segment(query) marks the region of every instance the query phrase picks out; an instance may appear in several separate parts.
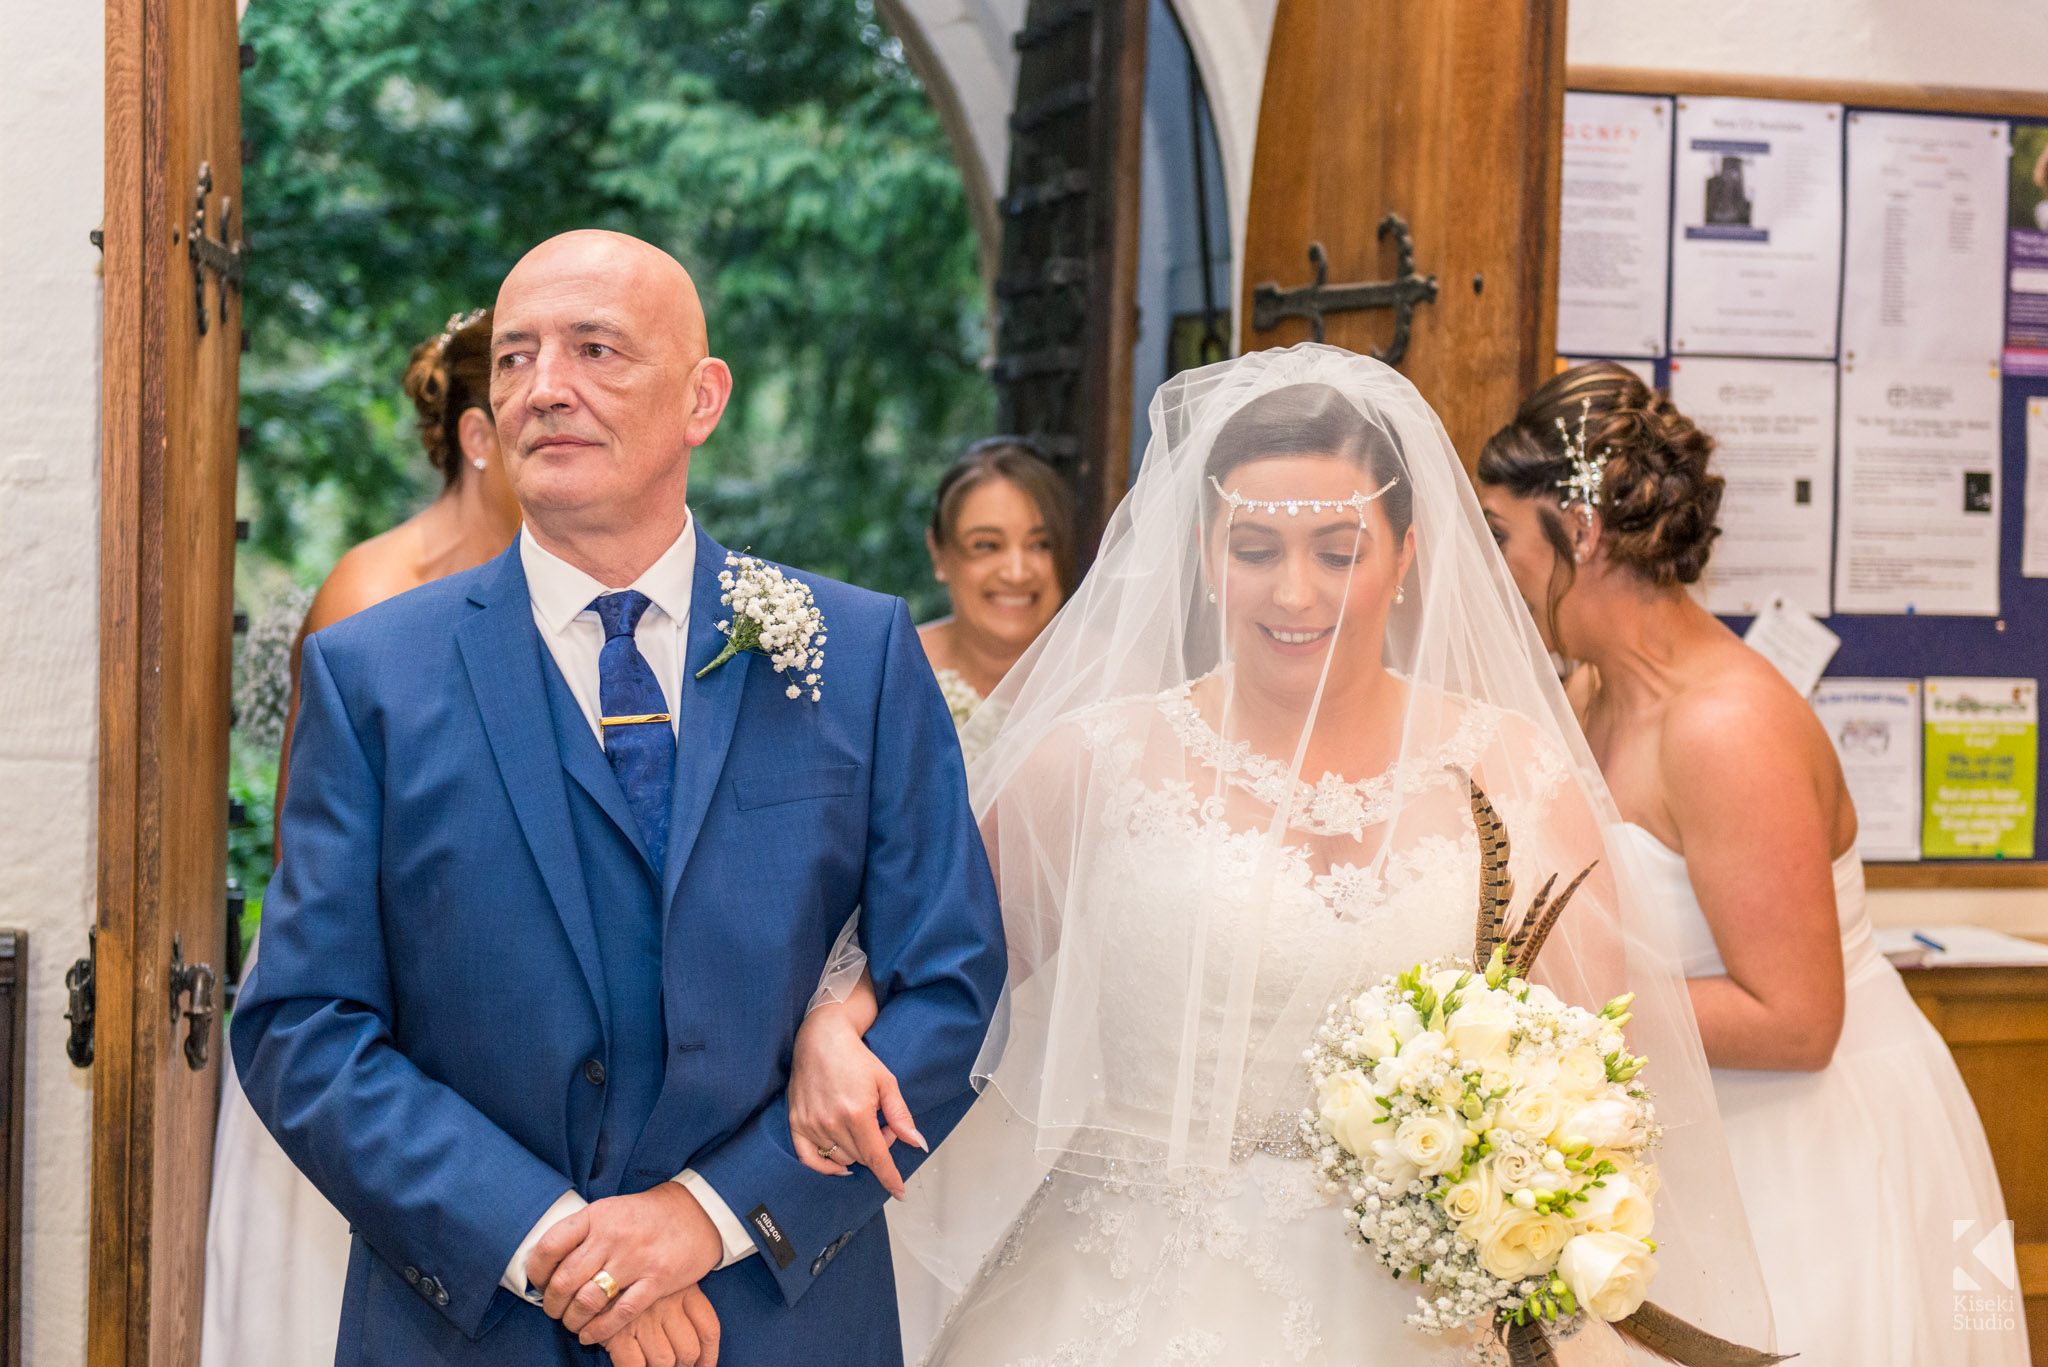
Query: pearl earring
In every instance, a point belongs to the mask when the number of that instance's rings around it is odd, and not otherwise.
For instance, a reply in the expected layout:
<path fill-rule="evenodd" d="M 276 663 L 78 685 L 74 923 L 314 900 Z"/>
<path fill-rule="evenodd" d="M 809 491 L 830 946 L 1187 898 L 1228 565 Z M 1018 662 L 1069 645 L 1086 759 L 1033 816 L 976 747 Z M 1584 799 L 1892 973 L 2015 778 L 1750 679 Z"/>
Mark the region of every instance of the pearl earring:
<path fill-rule="evenodd" d="M 1218 600 L 1215 592 L 1212 589 L 1207 596 L 1208 600 L 1211 604 L 1215 604 Z"/>
<path fill-rule="evenodd" d="M 1394 599 L 1395 604 L 1398 605 L 1405 603 L 1405 589 L 1398 586 Z"/>
<path fill-rule="evenodd" d="M 486 460 L 482 458 L 472 458 L 471 463 L 476 470 L 481 471 L 485 469 L 487 464 Z"/>

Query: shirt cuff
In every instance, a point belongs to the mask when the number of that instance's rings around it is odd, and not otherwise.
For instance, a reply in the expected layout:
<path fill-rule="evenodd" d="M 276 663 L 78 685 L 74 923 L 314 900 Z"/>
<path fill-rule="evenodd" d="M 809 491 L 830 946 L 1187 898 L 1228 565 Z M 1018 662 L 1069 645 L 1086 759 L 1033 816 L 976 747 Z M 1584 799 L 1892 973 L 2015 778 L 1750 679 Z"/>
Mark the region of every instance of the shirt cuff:
<path fill-rule="evenodd" d="M 686 1169 L 672 1180 L 682 1185 L 697 1201 L 711 1219 L 719 1234 L 723 1248 L 723 1256 L 718 1269 L 731 1266 L 756 1253 L 757 1249 L 745 1228 L 728 1205 L 702 1177 L 692 1169 Z"/>
<path fill-rule="evenodd" d="M 540 1305 L 543 1299 L 541 1291 L 531 1287 L 526 1276 L 528 1259 L 535 1245 L 558 1222 L 586 1206 L 586 1200 L 573 1189 L 564 1192 L 539 1219 L 516 1249 L 499 1284 L 533 1305 Z"/>

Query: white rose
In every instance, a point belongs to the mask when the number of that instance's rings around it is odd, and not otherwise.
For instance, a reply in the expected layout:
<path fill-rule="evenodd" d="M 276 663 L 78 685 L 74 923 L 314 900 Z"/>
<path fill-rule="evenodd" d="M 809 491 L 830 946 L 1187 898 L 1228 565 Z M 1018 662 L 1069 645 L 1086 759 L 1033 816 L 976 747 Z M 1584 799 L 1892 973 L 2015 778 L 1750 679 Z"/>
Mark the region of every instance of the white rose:
<path fill-rule="evenodd" d="M 1544 1085 L 1534 1084 L 1519 1089 L 1507 1097 L 1498 1122 L 1502 1128 L 1520 1132 L 1532 1142 L 1545 1140 L 1557 1129 L 1562 1110 L 1556 1090 Z"/>
<path fill-rule="evenodd" d="M 1423 1030 L 1404 1040 L 1400 1050 L 1400 1058 L 1412 1066 L 1442 1053 L 1445 1046 L 1445 1037 L 1435 1030 Z"/>
<path fill-rule="evenodd" d="M 1483 1062 L 1503 1058 L 1516 1021 L 1511 1011 L 1490 1001 L 1482 999 L 1462 1006 L 1447 1021 L 1446 1038 L 1451 1047 L 1464 1062 Z"/>
<path fill-rule="evenodd" d="M 1540 984 L 1531 984 L 1528 989 L 1528 994 L 1525 1000 L 1529 1006 L 1541 1010 L 1555 1012 L 1562 1009 L 1563 1003 L 1551 990 Z"/>
<path fill-rule="evenodd" d="M 1591 1048 L 1581 1046 L 1560 1059 L 1556 1086 L 1571 1100 L 1585 1100 L 1598 1096 L 1606 1084 L 1605 1063 Z"/>
<path fill-rule="evenodd" d="M 1579 1138 L 1597 1148 L 1627 1147 L 1636 1142 L 1636 1133 L 1640 1120 L 1640 1110 L 1631 1100 L 1608 1098 L 1580 1104 L 1564 1116 L 1560 1128 L 1562 1133 Z"/>
<path fill-rule="evenodd" d="M 1545 1173 L 1539 1153 L 1517 1146 L 1495 1151 L 1491 1158 L 1491 1163 L 1501 1187 L 1509 1192 L 1529 1186 Z"/>
<path fill-rule="evenodd" d="M 1322 1079 L 1318 1086 L 1319 1114 L 1325 1126 L 1340 1145 L 1355 1156 L 1363 1157 L 1370 1153 L 1375 1133 L 1375 1123 L 1383 1113 L 1370 1084 L 1360 1070 L 1348 1069 Z"/>
<path fill-rule="evenodd" d="M 1436 1176 L 1458 1167 L 1463 1159 L 1462 1127 L 1441 1114 L 1411 1115 L 1401 1122 L 1394 1136 L 1395 1146 L 1401 1158 L 1414 1165 L 1422 1176 Z"/>
<path fill-rule="evenodd" d="M 1609 1323 L 1625 1318 L 1641 1307 L 1658 1267 L 1647 1246 L 1640 1240 L 1616 1233 L 1581 1233 L 1565 1245 L 1556 1269 L 1581 1307 Z"/>
<path fill-rule="evenodd" d="M 1440 999 L 1455 990 L 1460 978 L 1466 976 L 1466 971 L 1457 969 L 1445 969 L 1433 974 L 1428 981 L 1428 985 L 1434 990 Z"/>
<path fill-rule="evenodd" d="M 1490 1226 L 1500 1211 L 1502 1201 L 1489 1164 L 1479 1163 L 1465 1179 L 1445 1189 L 1442 1204 L 1447 1216 L 1460 1226 L 1460 1232 L 1471 1237 L 1466 1227 L 1478 1228 L 1482 1223 Z"/>
<path fill-rule="evenodd" d="M 1478 1242 L 1480 1263 L 1492 1275 L 1503 1280 L 1514 1281 L 1550 1271 L 1572 1235 L 1569 1222 L 1555 1214 L 1539 1214 L 1509 1205 L 1492 1223 Z"/>
<path fill-rule="evenodd" d="M 1420 1176 L 1420 1169 L 1401 1155 L 1394 1141 L 1390 1137 L 1372 1141 L 1373 1158 L 1372 1175 L 1379 1180 L 1390 1183 L 1397 1189 L 1402 1189 Z"/>
<path fill-rule="evenodd" d="M 1650 1236 L 1654 1221 L 1652 1200 L 1627 1176 L 1617 1173 L 1599 1179 L 1603 1185 L 1588 1191 L 1585 1200 L 1576 1204 L 1572 1218 L 1575 1227 L 1584 1232 L 1612 1232 L 1640 1240 Z"/>

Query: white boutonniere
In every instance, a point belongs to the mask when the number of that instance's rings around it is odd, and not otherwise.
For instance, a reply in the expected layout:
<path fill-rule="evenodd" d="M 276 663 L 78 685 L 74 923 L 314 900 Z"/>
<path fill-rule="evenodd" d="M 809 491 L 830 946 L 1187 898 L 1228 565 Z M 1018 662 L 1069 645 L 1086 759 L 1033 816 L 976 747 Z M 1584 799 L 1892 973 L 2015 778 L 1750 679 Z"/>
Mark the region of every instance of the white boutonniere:
<path fill-rule="evenodd" d="M 787 686 L 786 696 L 798 700 L 807 688 L 813 701 L 821 700 L 820 673 L 824 657 L 825 623 L 808 586 L 786 577 L 778 568 L 751 557 L 727 553 L 725 569 L 720 571 L 721 603 L 732 608 L 732 618 L 714 624 L 728 639 L 720 653 L 694 675 L 700 679 L 738 654 L 752 649 L 769 657 L 777 674 L 794 671 L 802 679 Z"/>

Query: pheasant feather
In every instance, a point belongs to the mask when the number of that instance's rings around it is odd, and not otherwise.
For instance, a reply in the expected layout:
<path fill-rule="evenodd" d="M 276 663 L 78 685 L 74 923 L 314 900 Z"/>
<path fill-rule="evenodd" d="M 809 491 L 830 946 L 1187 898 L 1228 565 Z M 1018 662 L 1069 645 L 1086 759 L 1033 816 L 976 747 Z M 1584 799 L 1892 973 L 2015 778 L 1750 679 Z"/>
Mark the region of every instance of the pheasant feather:
<path fill-rule="evenodd" d="M 1507 943 L 1505 957 L 1507 964 L 1511 967 L 1521 959 L 1523 950 L 1548 900 L 1557 878 L 1553 873 L 1538 892 Z"/>
<path fill-rule="evenodd" d="M 1792 1356 L 1768 1353 L 1734 1344 L 1700 1329 L 1647 1301 L 1630 1315 L 1614 1323 L 1614 1328 L 1633 1342 L 1661 1358 L 1688 1367 L 1769 1367 Z"/>
<path fill-rule="evenodd" d="M 1523 929 L 1528 929 L 1530 921 L 1535 921 L 1518 956 L 1511 959 L 1511 970 L 1514 976 L 1526 978 L 1533 968 L 1536 958 L 1572 897 L 1597 865 L 1597 860 L 1580 873 L 1547 908 L 1538 920 L 1534 906 L 1524 920 Z"/>
<path fill-rule="evenodd" d="M 1506 828 L 1485 793 L 1465 771 L 1454 768 L 1468 787 L 1480 855 L 1480 873 L 1474 955 L 1474 972 L 1483 972 L 1495 948 L 1503 939 L 1507 909 L 1512 895 L 1512 879 L 1509 873 L 1510 844 Z"/>
<path fill-rule="evenodd" d="M 1510 1367 L 1557 1367 L 1558 1361 L 1543 1325 L 1532 1321 L 1523 1323 L 1509 1323 L 1503 1326 L 1502 1341 L 1507 1353 Z"/>

